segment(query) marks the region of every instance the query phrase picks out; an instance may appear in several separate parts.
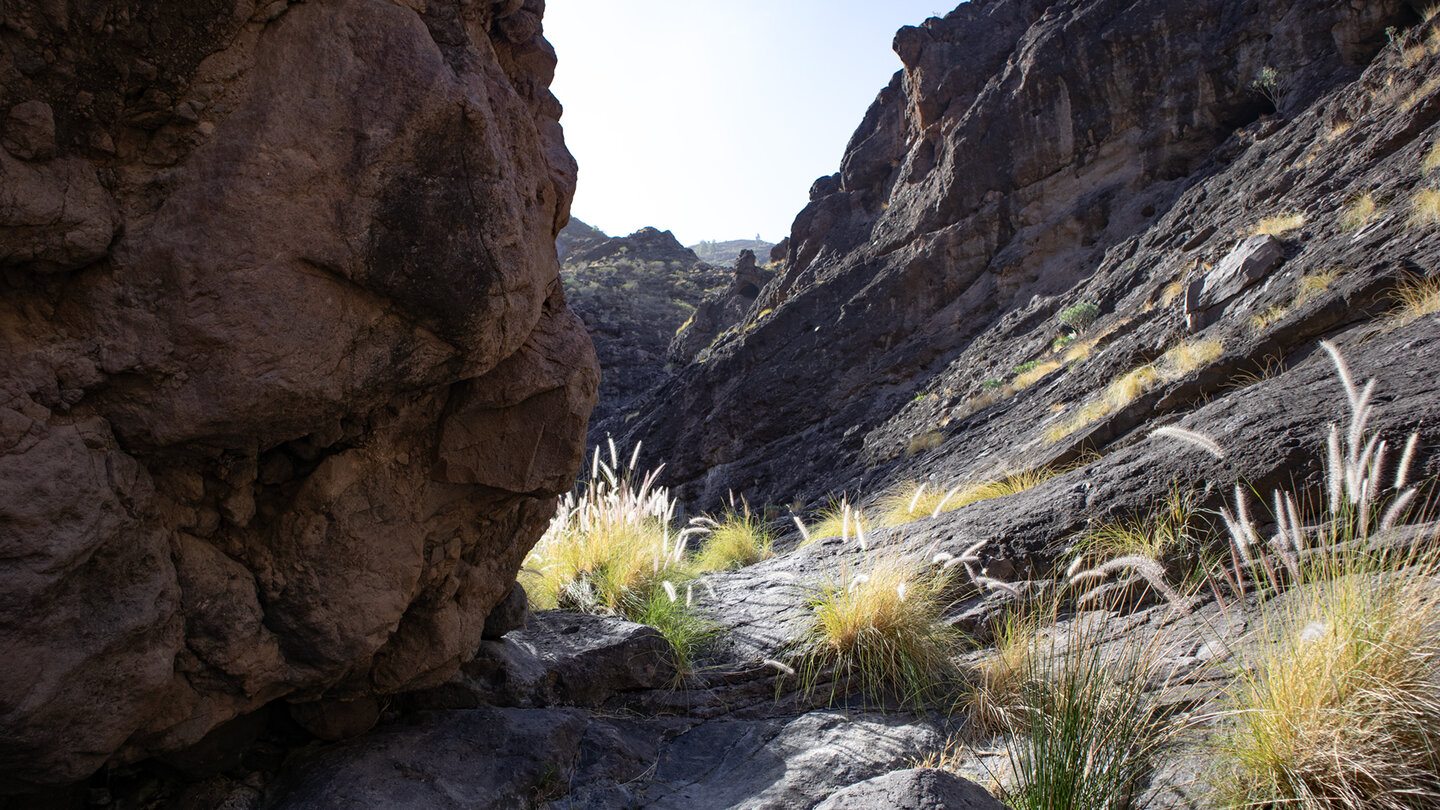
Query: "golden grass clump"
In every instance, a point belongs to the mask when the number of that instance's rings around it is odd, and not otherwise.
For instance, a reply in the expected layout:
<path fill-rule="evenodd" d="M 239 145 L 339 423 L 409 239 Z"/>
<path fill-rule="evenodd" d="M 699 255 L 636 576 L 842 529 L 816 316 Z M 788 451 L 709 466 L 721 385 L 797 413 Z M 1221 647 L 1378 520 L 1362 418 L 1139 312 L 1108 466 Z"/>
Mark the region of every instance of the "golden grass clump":
<path fill-rule="evenodd" d="M 958 653 L 960 633 L 942 621 L 948 603 L 946 569 L 874 554 L 863 572 L 849 572 L 816 588 L 808 599 L 807 624 L 795 645 L 793 657 L 803 690 L 812 693 L 822 678 L 833 672 L 831 699 L 835 699 L 843 682 L 855 681 L 866 694 L 878 698 L 892 694 L 904 700 L 918 700 L 954 678 L 953 656 Z"/>
<path fill-rule="evenodd" d="M 1331 268 L 1326 270 L 1312 272 L 1304 275 L 1297 282 L 1297 288 L 1294 302 L 1296 306 L 1301 306 L 1326 292 L 1343 273 L 1341 268 Z"/>
<path fill-rule="evenodd" d="M 1274 305 L 1250 318 L 1249 324 L 1253 332 L 1263 332 L 1282 320 L 1290 311 L 1290 307 L 1282 305 Z"/>
<path fill-rule="evenodd" d="M 971 675 L 974 689 L 962 698 L 962 704 L 971 723 L 981 731 L 992 734 L 1003 733 L 1017 726 L 1022 718 L 1022 699 L 1027 673 L 1032 672 L 1036 663 L 1031 659 L 1037 650 L 1038 621 L 1034 614 L 1027 615 L 1011 612 L 1006 614 L 996 630 L 991 653 L 979 662 Z"/>
<path fill-rule="evenodd" d="M 1412 278 L 1402 282 L 1392 294 L 1392 298 L 1397 302 L 1398 306 L 1390 315 L 1394 326 L 1403 326 L 1419 318 L 1440 312 L 1440 275 L 1428 279 Z"/>
<path fill-rule="evenodd" d="M 1071 419 L 1059 422 L 1046 429 L 1045 434 L 1047 440 L 1053 444 L 1087 425 L 1105 418 L 1119 411 L 1144 394 L 1162 383 L 1176 380 L 1215 361 L 1223 354 L 1224 348 L 1220 342 L 1211 340 L 1185 341 L 1170 348 L 1157 361 L 1137 367 L 1113 380 L 1098 397 L 1085 404 Z"/>
<path fill-rule="evenodd" d="M 769 523 L 760 515 L 753 513 L 743 501 L 738 508 L 733 503 L 718 521 L 706 521 L 708 532 L 699 552 L 694 556 L 694 567 L 700 571 L 718 571 L 749 566 L 773 556 L 774 533 Z"/>
<path fill-rule="evenodd" d="M 1341 568 L 1281 600 L 1266 602 L 1255 638 L 1258 655 L 1240 675 L 1235 695 L 1234 728 L 1223 748 L 1232 765 L 1233 804 L 1248 806 L 1294 806 L 1308 808 L 1413 808 L 1440 803 L 1440 693 L 1433 684 L 1440 669 L 1440 642 L 1433 629 L 1440 624 L 1440 590 L 1426 580 L 1434 571 L 1385 574 Z"/>
<path fill-rule="evenodd" d="M 1277 489 L 1273 494 L 1273 527 L 1262 535 L 1251 518 L 1246 490 L 1237 484 L 1233 503 L 1219 511 L 1230 539 L 1233 569 L 1219 569 L 1242 599 L 1250 582 L 1270 597 L 1260 600 L 1251 633 L 1230 651 L 1237 663 L 1231 698 L 1230 729 L 1222 749 L 1230 772 L 1221 782 L 1228 807 L 1404 808 L 1440 806 L 1440 694 L 1434 687 L 1440 672 L 1440 594 L 1435 536 L 1412 540 L 1393 552 L 1381 538 L 1412 516 L 1411 508 L 1420 490 L 1408 480 L 1419 436 L 1413 432 L 1395 462 L 1381 438 L 1368 432 L 1376 381 L 1359 385 L 1336 345 L 1322 340 L 1344 388 L 1351 417 L 1347 430 L 1332 422 L 1327 439 L 1324 509 L 1318 518 L 1301 511 L 1305 498 Z M 1155 431 L 1199 447 L 1223 460 L 1225 454 L 1208 438 L 1174 426 Z"/>
<path fill-rule="evenodd" d="M 1306 221 L 1306 215 L 1300 211 L 1291 213 L 1281 214 L 1262 219 L 1252 230 L 1252 235 L 1267 234 L 1278 237 L 1282 236 L 1303 226 Z"/>
<path fill-rule="evenodd" d="M 1437 141 L 1426 154 L 1422 161 L 1422 171 L 1427 174 L 1440 168 L 1440 140 Z"/>
<path fill-rule="evenodd" d="M 696 530 L 673 531 L 675 504 L 667 489 L 655 485 L 656 470 L 642 477 L 620 464 L 612 446 L 612 463 L 605 464 L 597 447 L 590 478 L 578 492 L 570 492 L 561 500 L 551 524 L 526 559 L 527 589 L 538 606 L 623 613 L 661 588 L 661 582 L 686 578 L 686 544 Z"/>
<path fill-rule="evenodd" d="M 1440 224 L 1440 189 L 1422 189 L 1413 196 L 1411 202 L 1411 224 L 1417 226 L 1427 226 Z"/>
<path fill-rule="evenodd" d="M 1016 375 L 1011 381 L 1011 386 L 1017 390 L 1023 389 L 1037 382 L 1052 372 L 1062 367 L 1062 363 L 1055 361 L 1043 361 Z"/>
<path fill-rule="evenodd" d="M 913 455 L 940 447 L 943 443 L 945 437 L 943 432 L 932 430 L 911 437 L 906 443 L 906 455 Z"/>
<path fill-rule="evenodd" d="M 1341 217 L 1341 228 L 1346 231 L 1356 231 L 1373 221 L 1378 209 L 1373 193 L 1367 193 L 1353 199 L 1346 207 Z"/>
<path fill-rule="evenodd" d="M 1047 466 L 1000 475 L 996 478 L 956 485 L 947 490 L 924 483 L 912 481 L 904 482 L 888 490 L 879 500 L 880 526 L 894 526 L 957 509 L 981 501 L 1011 495 L 1030 489 L 1054 476 L 1056 472 Z"/>
<path fill-rule="evenodd" d="M 1170 492 L 1147 513 L 1126 519 L 1100 522 L 1085 532 L 1075 547 L 1079 556 L 1093 557 L 1101 560 L 1134 555 L 1160 560 L 1195 543 L 1194 528 L 1199 512 L 1199 499 L 1197 493 L 1177 485 L 1172 485 Z"/>
<path fill-rule="evenodd" d="M 1164 286 L 1161 291 L 1158 300 L 1159 306 L 1168 306 L 1184 293 L 1187 285 L 1182 280 L 1177 280 L 1169 283 Z"/>
<path fill-rule="evenodd" d="M 850 538 L 867 531 L 871 528 L 869 521 L 860 510 L 850 505 L 844 497 L 837 501 L 833 501 L 818 513 L 814 522 L 805 530 L 802 545 L 822 538 L 837 537 Z"/>

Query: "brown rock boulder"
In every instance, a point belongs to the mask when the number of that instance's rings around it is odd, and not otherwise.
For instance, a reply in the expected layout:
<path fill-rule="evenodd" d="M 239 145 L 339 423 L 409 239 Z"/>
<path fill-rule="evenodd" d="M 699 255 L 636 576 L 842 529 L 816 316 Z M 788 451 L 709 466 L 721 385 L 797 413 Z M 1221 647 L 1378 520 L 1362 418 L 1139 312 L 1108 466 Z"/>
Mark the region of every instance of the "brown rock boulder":
<path fill-rule="evenodd" d="M 559 287 L 553 239 L 567 218 L 576 170 L 558 129 L 559 105 L 547 90 L 555 59 L 539 28 L 543 2 L 203 2 L 110 0 L 83 6 L 22 1 L 7 9 L 8 44 L 0 63 L 0 491 L 0 656 L 0 790 L 80 779 L 104 764 L 184 749 L 221 724 L 273 700 L 351 702 L 442 682 L 479 647 L 487 614 L 509 594 L 518 566 L 578 468 L 598 377 L 594 352 Z"/>

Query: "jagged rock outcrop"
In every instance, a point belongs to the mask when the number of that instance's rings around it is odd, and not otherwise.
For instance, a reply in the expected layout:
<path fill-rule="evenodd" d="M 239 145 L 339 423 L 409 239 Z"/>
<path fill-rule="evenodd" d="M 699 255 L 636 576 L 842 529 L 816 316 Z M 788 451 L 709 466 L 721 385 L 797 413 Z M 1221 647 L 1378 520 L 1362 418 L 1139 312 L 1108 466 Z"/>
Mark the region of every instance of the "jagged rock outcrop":
<path fill-rule="evenodd" d="M 673 363 L 684 365 L 696 360 L 708 359 L 707 349 L 727 330 L 744 319 L 765 286 L 775 278 L 775 273 L 757 266 L 754 252 L 747 249 L 742 251 L 735 264 L 731 282 L 725 289 L 711 293 L 696 308 L 691 318 L 676 333 L 667 350 L 667 358 Z"/>
<path fill-rule="evenodd" d="M 604 232 L 572 216 L 567 224 L 560 232 L 556 240 L 556 248 L 558 257 L 563 261 L 572 253 L 588 250 L 610 238 Z"/>
<path fill-rule="evenodd" d="M 1287 81 L 1282 113 L 1312 135 L 1342 120 L 1357 121 L 1367 110 L 1326 95 L 1354 80 L 1387 42 L 1385 28 L 1419 22 L 1416 8 L 1404 2 L 1232 3 L 997 0 L 971 3 L 898 34 L 894 44 L 905 66 L 877 99 L 852 139 L 838 174 L 818 180 L 795 223 L 785 273 L 756 301 L 756 316 L 656 392 L 627 425 L 608 424 L 629 445 L 644 440 L 646 464 L 666 463 L 667 480 L 697 508 L 713 508 L 730 490 L 775 503 L 884 480 L 901 472 L 887 463 L 922 432 L 958 437 L 961 402 L 1020 360 L 1036 356 L 1058 335 L 1041 326 L 1063 306 L 1086 300 L 1130 316 L 1157 299 L 1121 301 L 1153 278 L 1157 287 L 1230 251 L 1262 211 L 1298 204 L 1300 187 L 1316 200 L 1345 184 L 1323 168 L 1347 152 L 1317 141 L 1316 152 L 1282 153 L 1263 143 L 1280 125 L 1272 105 L 1251 86 L 1264 67 L 1274 67 Z M 1367 155 L 1408 161 L 1403 184 L 1414 186 L 1433 101 L 1413 102 L 1396 120 L 1375 118 L 1388 132 Z M 1146 354 L 1152 359 L 1182 328 L 1153 306 L 1142 335 L 1104 370 L 1113 375 Z M 992 443 L 1024 443 L 1053 404 L 1021 397 L 1033 419 L 1023 433 L 992 437 Z M 1068 375 L 1075 398 L 1105 383 L 1095 375 Z M 1262 154 L 1285 166 L 1243 175 L 1235 163 L 1258 166 Z M 934 450 L 935 457 L 965 458 L 956 445 Z M 1283 265 L 1299 273 L 1321 260 L 1317 257 Z M 1017 454 L 976 459 L 990 467 Z M 928 407 L 928 426 L 908 416 Z M 1412 241 L 1392 222 L 1390 239 Z M 1310 173 L 1299 162 L 1321 160 Z"/>
<path fill-rule="evenodd" d="M 309 711 L 441 683 L 479 646 L 488 613 L 509 594 L 519 564 L 577 470 L 598 377 L 592 347 L 559 286 L 553 240 L 566 219 L 576 172 L 557 123 L 561 108 L 547 89 L 556 59 L 541 34 L 542 0 L 406 3 L 371 0 L 106 2 L 7 4 L 0 18 L 0 267 L 0 671 L 0 790 L 81 779 L 103 765 L 187 748 L 230 720 L 278 700 L 317 704 L 296 712 L 339 729 L 375 711 Z"/>
<path fill-rule="evenodd" d="M 613 416 L 623 419 L 630 401 L 640 393 L 653 389 L 672 374 L 665 353 L 670 341 L 704 299 L 727 282 L 729 271 L 700 261 L 693 252 L 681 245 L 671 232 L 647 226 L 625 237 L 588 237 L 571 245 L 562 263 L 562 276 L 571 306 L 581 318 L 594 343 L 602 371 L 599 399 L 593 418 L 594 422 Z M 604 432 L 591 435 L 594 441 L 604 442 Z"/>

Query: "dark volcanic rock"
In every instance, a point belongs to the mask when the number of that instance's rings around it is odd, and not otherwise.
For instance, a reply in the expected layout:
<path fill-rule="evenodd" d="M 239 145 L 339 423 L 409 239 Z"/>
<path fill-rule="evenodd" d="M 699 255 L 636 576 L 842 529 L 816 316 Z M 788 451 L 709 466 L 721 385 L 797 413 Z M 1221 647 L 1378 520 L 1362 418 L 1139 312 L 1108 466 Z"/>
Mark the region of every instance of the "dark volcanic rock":
<path fill-rule="evenodd" d="M 976 784 L 946 771 L 916 768 L 894 772 L 854 785 L 835 794 L 817 806 L 815 810 L 1003 810 L 1005 806 Z"/>
<path fill-rule="evenodd" d="M 284 697 L 326 734 L 348 734 L 375 721 L 374 698 L 442 682 L 478 647 L 488 613 L 510 590 L 517 569 L 578 467 L 598 376 L 591 346 L 559 287 L 553 240 L 568 211 L 576 171 L 558 128 L 559 105 L 547 90 L 555 58 L 540 33 L 541 1 L 399 3 L 363 0 L 312 3 L 107 0 L 94 3 L 7 2 L 0 69 L 0 565 L 0 790 L 82 779 L 100 767 L 186 748 L 229 720 Z"/>
<path fill-rule="evenodd" d="M 946 457 L 951 476 L 1021 461 L 1018 449 L 1056 418 L 1049 408 L 1075 402 L 1136 363 L 1153 358 L 1185 332 L 1174 308 L 1156 306 L 1161 288 L 1221 259 L 1260 218 L 1293 207 L 1312 212 L 1306 242 L 1282 266 L 1287 279 L 1268 286 L 1266 296 L 1277 300 L 1322 263 L 1370 269 L 1373 256 L 1410 257 L 1416 238 L 1397 220 L 1339 255 L 1338 197 L 1370 171 L 1402 201 L 1419 178 L 1417 161 L 1434 118 L 1432 100 L 1414 101 L 1403 114 L 1380 114 L 1332 143 L 1323 137 L 1336 122 L 1370 120 L 1364 107 L 1339 96 L 1385 43 L 1385 27 L 1416 20 L 1402 2 L 1248 3 L 1091 0 L 1065 5 L 1033 0 L 975 2 L 898 34 L 894 43 L 905 67 L 880 95 L 852 139 L 838 174 L 818 181 L 791 234 L 790 263 L 755 303 L 756 316 L 719 341 L 703 364 L 692 364 L 633 410 L 638 416 L 604 425 L 630 445 L 643 440 L 647 466 L 665 462 L 668 481 L 698 509 L 712 508 L 732 491 L 775 504 L 933 470 L 899 459 L 912 441 L 931 433 L 944 442 L 980 426 L 963 411 L 988 379 L 1003 382 L 1016 364 L 1043 356 L 1060 332 L 1052 317 L 1067 305 L 1089 301 L 1119 324 L 1104 358 L 1098 357 L 987 411 L 982 419 L 1016 410 L 1013 428 L 984 431 L 996 448 L 985 458 L 930 444 L 930 460 Z M 1258 119 L 1271 108 L 1250 86 L 1265 65 L 1279 70 L 1292 89 L 1283 119 Z M 1397 67 L 1394 104 L 1419 91 L 1425 64 Z M 1256 300 L 1243 294 L 1226 311 L 1234 341 Z M 1252 337 L 1231 349 L 1249 359 L 1265 340 Z M 1097 448 L 1146 421 L 1136 420 L 1090 443 Z M 1312 337 L 1337 324 L 1312 321 Z"/>
<path fill-rule="evenodd" d="M 710 348 L 735 325 L 745 320 L 762 291 L 775 277 L 775 272 L 757 267 L 754 253 L 745 249 L 735 264 L 733 277 L 728 287 L 720 291 L 712 292 L 696 309 L 690 320 L 680 328 L 669 345 L 667 356 L 671 362 L 682 365 L 698 360 L 708 360 Z"/>

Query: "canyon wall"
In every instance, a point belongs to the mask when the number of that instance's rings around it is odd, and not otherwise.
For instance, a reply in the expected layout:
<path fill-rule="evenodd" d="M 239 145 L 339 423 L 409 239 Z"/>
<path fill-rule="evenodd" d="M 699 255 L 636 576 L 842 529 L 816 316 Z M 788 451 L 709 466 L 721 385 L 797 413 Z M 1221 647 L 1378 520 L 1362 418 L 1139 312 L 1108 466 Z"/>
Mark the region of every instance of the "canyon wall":
<path fill-rule="evenodd" d="M 1418 22 L 1418 9 L 1398 0 L 1358 4 L 1345 0 L 1176 3 L 1171 0 L 976 0 L 897 34 L 893 44 L 904 66 L 880 94 L 853 135 L 838 173 L 817 180 L 790 233 L 786 271 L 756 300 L 754 319 L 712 349 L 706 363 L 691 365 L 662 387 L 627 425 L 614 420 L 591 428 L 630 445 L 644 441 L 644 465 L 666 464 L 666 480 L 697 508 L 714 508 L 733 490 L 759 502 L 787 503 L 855 485 L 876 462 L 867 438 L 897 415 L 972 344 L 1022 311 L 1033 326 L 1111 259 L 1112 253 L 1158 225 L 1183 193 L 1217 171 L 1214 150 L 1264 115 L 1297 113 L 1330 88 L 1352 80 L 1386 43 L 1386 27 Z M 1283 80 L 1282 111 L 1255 88 L 1268 67 Z M 1217 251 L 1227 231 L 1208 244 Z"/>

